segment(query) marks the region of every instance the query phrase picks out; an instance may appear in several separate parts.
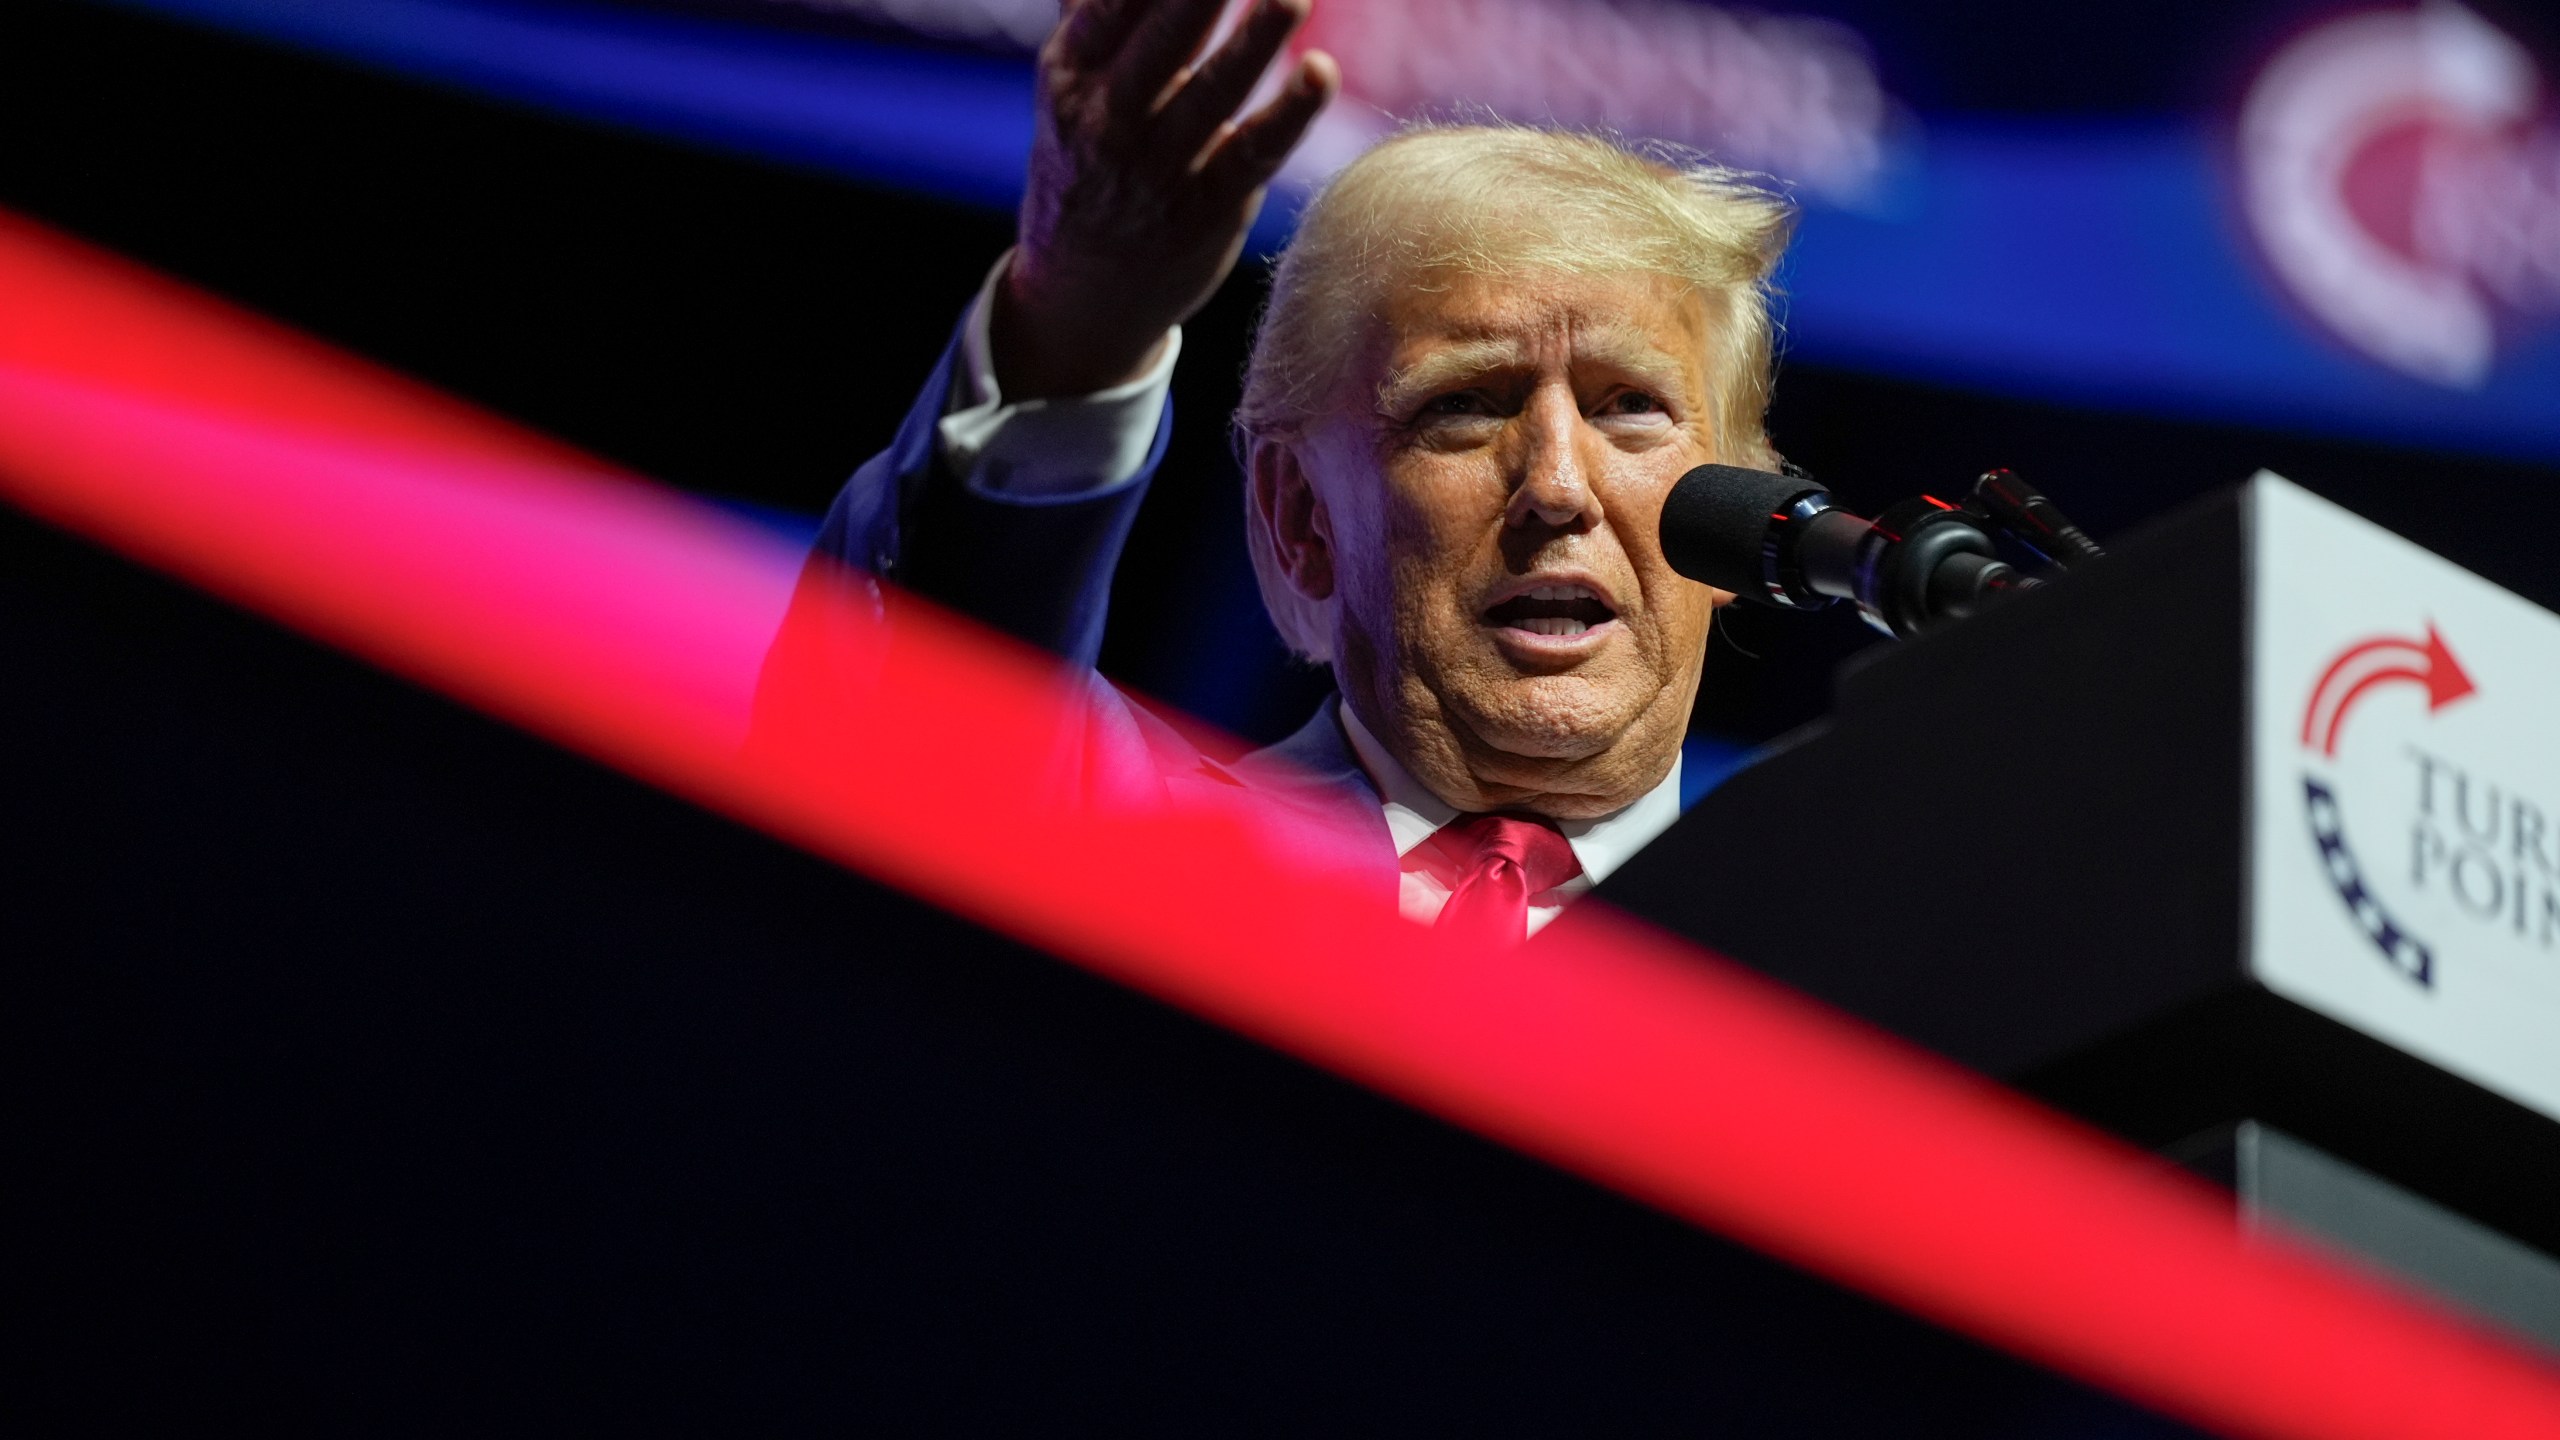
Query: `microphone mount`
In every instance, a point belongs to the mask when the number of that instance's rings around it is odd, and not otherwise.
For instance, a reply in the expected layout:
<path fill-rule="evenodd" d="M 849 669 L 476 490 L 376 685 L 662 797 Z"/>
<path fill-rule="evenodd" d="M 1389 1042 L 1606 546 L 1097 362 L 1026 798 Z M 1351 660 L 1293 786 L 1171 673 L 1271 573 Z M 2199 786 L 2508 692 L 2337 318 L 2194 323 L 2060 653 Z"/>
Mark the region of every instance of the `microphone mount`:
<path fill-rule="evenodd" d="M 2005 594 L 2043 583 L 2002 558 L 1997 540 L 2006 539 L 2052 569 L 2065 570 L 2104 554 L 2047 500 L 2004 469 L 1987 472 L 1961 507 L 1925 494 L 1890 506 L 1870 521 L 1840 508 L 1825 489 L 1798 470 L 1784 475 L 1711 464 L 1693 469 L 1676 484 L 1663 512 L 1662 538 L 1667 559 L 1684 575 L 1766 604 L 1800 611 L 1853 603 L 1871 627 L 1906 639 L 1972 614 Z"/>

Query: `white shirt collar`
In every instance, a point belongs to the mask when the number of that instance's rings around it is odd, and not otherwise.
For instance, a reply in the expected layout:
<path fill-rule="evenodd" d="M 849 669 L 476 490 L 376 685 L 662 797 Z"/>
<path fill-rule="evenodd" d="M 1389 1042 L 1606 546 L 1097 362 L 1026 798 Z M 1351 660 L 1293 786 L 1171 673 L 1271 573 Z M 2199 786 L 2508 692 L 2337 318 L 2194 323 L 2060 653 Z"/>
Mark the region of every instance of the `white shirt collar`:
<path fill-rule="evenodd" d="M 1589 884 L 1597 884 L 1680 818 L 1681 761 L 1678 757 L 1663 781 L 1628 806 L 1601 818 L 1556 822 L 1570 844 Z M 1346 703 L 1336 701 L 1342 728 L 1361 764 L 1378 789 L 1399 859 L 1461 814 L 1424 787 L 1375 738 Z"/>

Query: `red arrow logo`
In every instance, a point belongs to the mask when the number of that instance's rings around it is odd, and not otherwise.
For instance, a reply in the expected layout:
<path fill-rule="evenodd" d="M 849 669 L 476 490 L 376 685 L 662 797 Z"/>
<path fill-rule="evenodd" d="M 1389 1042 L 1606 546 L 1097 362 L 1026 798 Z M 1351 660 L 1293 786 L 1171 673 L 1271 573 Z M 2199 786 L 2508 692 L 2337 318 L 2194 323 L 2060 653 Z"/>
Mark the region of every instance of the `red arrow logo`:
<path fill-rule="evenodd" d="M 2476 687 L 2430 623 L 2423 641 L 2385 636 L 2353 644 L 2337 657 L 2315 686 L 2303 718 L 2301 742 L 2326 757 L 2334 757 L 2345 720 L 2351 708 L 2374 687 L 2400 680 L 2424 684 L 2431 712 L 2475 692 Z"/>

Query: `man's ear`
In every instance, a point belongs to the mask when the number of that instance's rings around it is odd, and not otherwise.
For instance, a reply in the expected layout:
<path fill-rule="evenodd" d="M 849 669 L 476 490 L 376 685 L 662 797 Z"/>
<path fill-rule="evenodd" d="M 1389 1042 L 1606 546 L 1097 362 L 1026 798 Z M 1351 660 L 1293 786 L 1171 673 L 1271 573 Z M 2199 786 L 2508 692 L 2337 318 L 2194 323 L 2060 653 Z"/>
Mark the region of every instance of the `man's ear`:
<path fill-rule="evenodd" d="M 1322 499 L 1307 472 L 1296 444 L 1274 439 L 1256 439 L 1248 457 L 1250 497 L 1257 518 L 1271 541 L 1273 556 L 1292 589 L 1309 601 L 1320 602 L 1332 598 L 1336 583 L 1332 524 Z"/>

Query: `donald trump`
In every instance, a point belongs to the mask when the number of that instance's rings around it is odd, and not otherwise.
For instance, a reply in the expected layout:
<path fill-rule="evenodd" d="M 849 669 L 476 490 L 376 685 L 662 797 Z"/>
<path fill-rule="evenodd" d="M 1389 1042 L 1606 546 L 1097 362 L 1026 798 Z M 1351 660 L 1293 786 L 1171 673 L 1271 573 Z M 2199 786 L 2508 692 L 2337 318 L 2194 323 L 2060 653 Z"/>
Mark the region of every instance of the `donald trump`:
<path fill-rule="evenodd" d="M 1715 607 L 1731 598 L 1672 571 L 1656 535 L 1664 498 L 1682 473 L 1707 461 L 1776 468 L 1763 428 L 1773 351 L 1766 288 L 1791 220 L 1786 204 L 1733 171 L 1588 136 L 1499 125 L 1408 129 L 1357 158 L 1312 199 L 1274 273 L 1233 426 L 1246 469 L 1247 540 L 1266 609 L 1293 651 L 1331 669 L 1338 691 L 1295 736 L 1232 766 L 1207 761 L 1132 706 L 1112 721 L 1142 735 L 1167 775 L 1247 787 L 1337 817 L 1345 862 L 1367 868 L 1411 918 L 1497 942 L 1518 940 L 1678 817 L 1678 761 Z M 1338 86 L 1334 62 L 1313 51 L 1286 62 L 1266 104 L 1244 108 L 1306 14 L 1308 0 L 1259 0 L 1213 45 L 1222 0 L 1073 0 L 1039 59 L 1039 123 L 1015 246 L 997 262 L 895 444 L 854 474 L 821 531 L 819 557 L 885 576 L 1089 667 L 1097 654 L 1112 565 L 1163 454 L 1181 328 L 1234 267 L 1269 182 Z"/>

